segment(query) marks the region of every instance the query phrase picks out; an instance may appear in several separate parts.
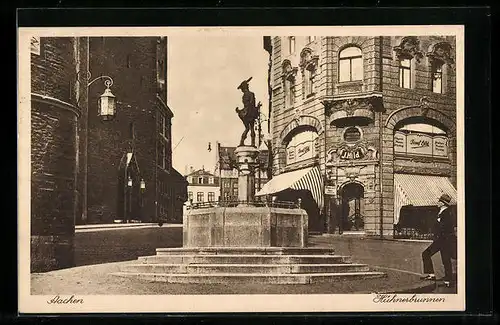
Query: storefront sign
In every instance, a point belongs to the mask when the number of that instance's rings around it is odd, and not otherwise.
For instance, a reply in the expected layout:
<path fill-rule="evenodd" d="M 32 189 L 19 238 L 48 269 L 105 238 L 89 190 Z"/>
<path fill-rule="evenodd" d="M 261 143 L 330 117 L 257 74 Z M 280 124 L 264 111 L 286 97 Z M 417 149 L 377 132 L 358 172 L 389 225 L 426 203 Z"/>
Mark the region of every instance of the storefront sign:
<path fill-rule="evenodd" d="M 338 155 L 341 160 L 353 160 L 360 159 L 364 158 L 364 153 L 362 149 L 360 148 L 354 148 L 352 149 L 343 147 L 345 148 L 339 148 Z"/>
<path fill-rule="evenodd" d="M 436 156 L 441 156 L 446 157 L 448 154 L 448 140 L 446 137 L 442 136 L 437 136 L 433 138 L 433 154 Z"/>
<path fill-rule="evenodd" d="M 327 186 L 329 185 L 325 186 L 325 193 L 326 195 L 330 195 L 335 196 L 336 194 L 336 190 L 335 186 Z"/>
<path fill-rule="evenodd" d="M 448 153 L 448 140 L 446 136 L 442 135 L 432 135 L 424 133 L 411 133 L 395 132 L 394 137 L 394 152 L 396 153 L 414 155 L 434 156 L 439 157 L 447 157 Z"/>
<path fill-rule="evenodd" d="M 406 134 L 401 132 L 395 132 L 394 139 L 394 150 L 395 152 L 399 152 L 406 153 Z"/>
<path fill-rule="evenodd" d="M 287 155 L 287 159 L 286 164 L 290 164 L 298 162 L 315 157 L 314 156 L 314 140 L 308 140 L 294 145 L 290 144 L 286 149 Z"/>

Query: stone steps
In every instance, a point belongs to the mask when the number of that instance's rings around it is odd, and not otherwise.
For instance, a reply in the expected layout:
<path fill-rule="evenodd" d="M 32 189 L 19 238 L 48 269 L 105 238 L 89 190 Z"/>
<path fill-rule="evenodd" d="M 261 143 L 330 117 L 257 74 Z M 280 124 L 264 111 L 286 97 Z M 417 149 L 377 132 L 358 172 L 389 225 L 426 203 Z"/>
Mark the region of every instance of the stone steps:
<path fill-rule="evenodd" d="M 341 279 L 358 279 L 380 277 L 386 276 L 381 272 L 373 272 L 368 265 L 353 263 L 350 256 L 336 255 L 333 249 L 323 248 L 277 247 L 184 247 L 182 248 L 157 248 L 156 255 L 139 257 L 136 263 L 123 265 L 120 271 L 114 275 L 158 282 L 209 284 L 213 283 L 234 284 L 256 283 L 267 284 L 303 284 L 339 281 Z"/>
<path fill-rule="evenodd" d="M 254 283 L 263 284 L 305 284 L 337 282 L 343 279 L 356 279 L 377 278 L 387 276 L 381 272 L 353 272 L 331 273 L 315 273 L 293 274 L 252 274 L 238 273 L 196 274 L 172 274 L 166 273 L 118 272 L 113 275 L 124 277 L 133 278 L 146 281 L 155 282 L 178 283 L 201 284 L 250 284 Z"/>
<path fill-rule="evenodd" d="M 139 257 L 139 263 L 156 264 L 332 264 L 351 263 L 351 256 L 331 255 L 258 255 L 236 254 L 226 254 L 208 255 L 198 254 L 188 255 L 174 254 L 172 255 L 163 254 L 150 256 Z"/>
<path fill-rule="evenodd" d="M 328 248 L 319 248 L 311 247 L 313 248 L 291 247 L 213 247 L 191 248 L 178 247 L 176 248 L 156 248 L 156 255 L 193 255 L 197 254 L 210 255 L 265 255 L 334 255 L 335 253 L 334 249 Z"/>
<path fill-rule="evenodd" d="M 347 264 L 272 264 L 268 265 L 256 264 L 133 264 L 124 266 L 122 270 L 126 272 L 137 273 L 197 274 L 226 274 L 230 273 L 241 274 L 293 274 L 316 273 L 338 273 L 361 272 L 369 272 L 369 267 L 364 264 Z"/>

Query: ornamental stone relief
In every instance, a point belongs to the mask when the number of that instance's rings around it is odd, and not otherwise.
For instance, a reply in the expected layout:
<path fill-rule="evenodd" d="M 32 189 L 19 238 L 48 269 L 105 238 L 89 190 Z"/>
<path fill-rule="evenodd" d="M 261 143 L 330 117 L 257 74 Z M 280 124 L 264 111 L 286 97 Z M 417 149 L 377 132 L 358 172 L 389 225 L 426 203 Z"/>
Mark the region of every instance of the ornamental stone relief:
<path fill-rule="evenodd" d="M 451 45 L 447 42 L 441 42 L 432 46 L 430 51 L 427 54 L 430 60 L 436 60 L 440 62 L 445 63 L 450 65 L 454 64 L 454 60 L 452 57 L 452 52 L 453 50 Z"/>
<path fill-rule="evenodd" d="M 357 143 L 352 144 L 346 143 L 342 143 L 339 147 L 330 149 L 327 153 L 327 158 L 326 165 L 334 165 L 342 162 L 357 161 L 369 161 L 378 160 L 378 150 L 372 145 L 368 143 L 362 141 Z"/>
<path fill-rule="evenodd" d="M 408 36 L 402 38 L 401 43 L 393 48 L 396 54 L 397 60 L 404 59 L 408 59 L 415 58 L 418 63 L 423 58 L 423 54 L 420 50 L 420 42 L 418 38 L 414 36 Z"/>
<path fill-rule="evenodd" d="M 287 80 L 294 81 L 297 74 L 298 68 L 296 67 L 292 67 L 290 61 L 285 61 L 283 64 L 283 80 Z"/>

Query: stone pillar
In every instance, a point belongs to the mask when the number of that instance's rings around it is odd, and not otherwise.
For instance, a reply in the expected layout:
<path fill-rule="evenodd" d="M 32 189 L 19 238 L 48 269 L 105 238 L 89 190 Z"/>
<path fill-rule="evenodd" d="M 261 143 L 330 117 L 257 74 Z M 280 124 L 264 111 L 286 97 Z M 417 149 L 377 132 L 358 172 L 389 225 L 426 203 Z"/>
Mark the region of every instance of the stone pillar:
<path fill-rule="evenodd" d="M 254 200 L 255 196 L 255 167 L 256 159 L 259 153 L 258 149 L 253 146 L 240 146 L 236 148 L 235 153 L 238 159 L 239 170 L 238 185 L 238 200 L 248 202 L 245 204 L 240 204 L 240 206 L 245 205 L 251 205 Z"/>

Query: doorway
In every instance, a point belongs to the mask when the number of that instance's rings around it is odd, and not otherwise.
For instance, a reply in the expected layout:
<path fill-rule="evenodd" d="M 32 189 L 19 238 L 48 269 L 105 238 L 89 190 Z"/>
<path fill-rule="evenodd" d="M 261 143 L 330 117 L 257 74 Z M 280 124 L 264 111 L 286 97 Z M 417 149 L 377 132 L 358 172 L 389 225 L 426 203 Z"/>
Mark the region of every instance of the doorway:
<path fill-rule="evenodd" d="M 339 230 L 342 232 L 347 231 L 364 231 L 364 190 L 363 186 L 357 183 L 349 183 L 344 186 L 340 192 L 341 200 L 340 228 Z"/>

